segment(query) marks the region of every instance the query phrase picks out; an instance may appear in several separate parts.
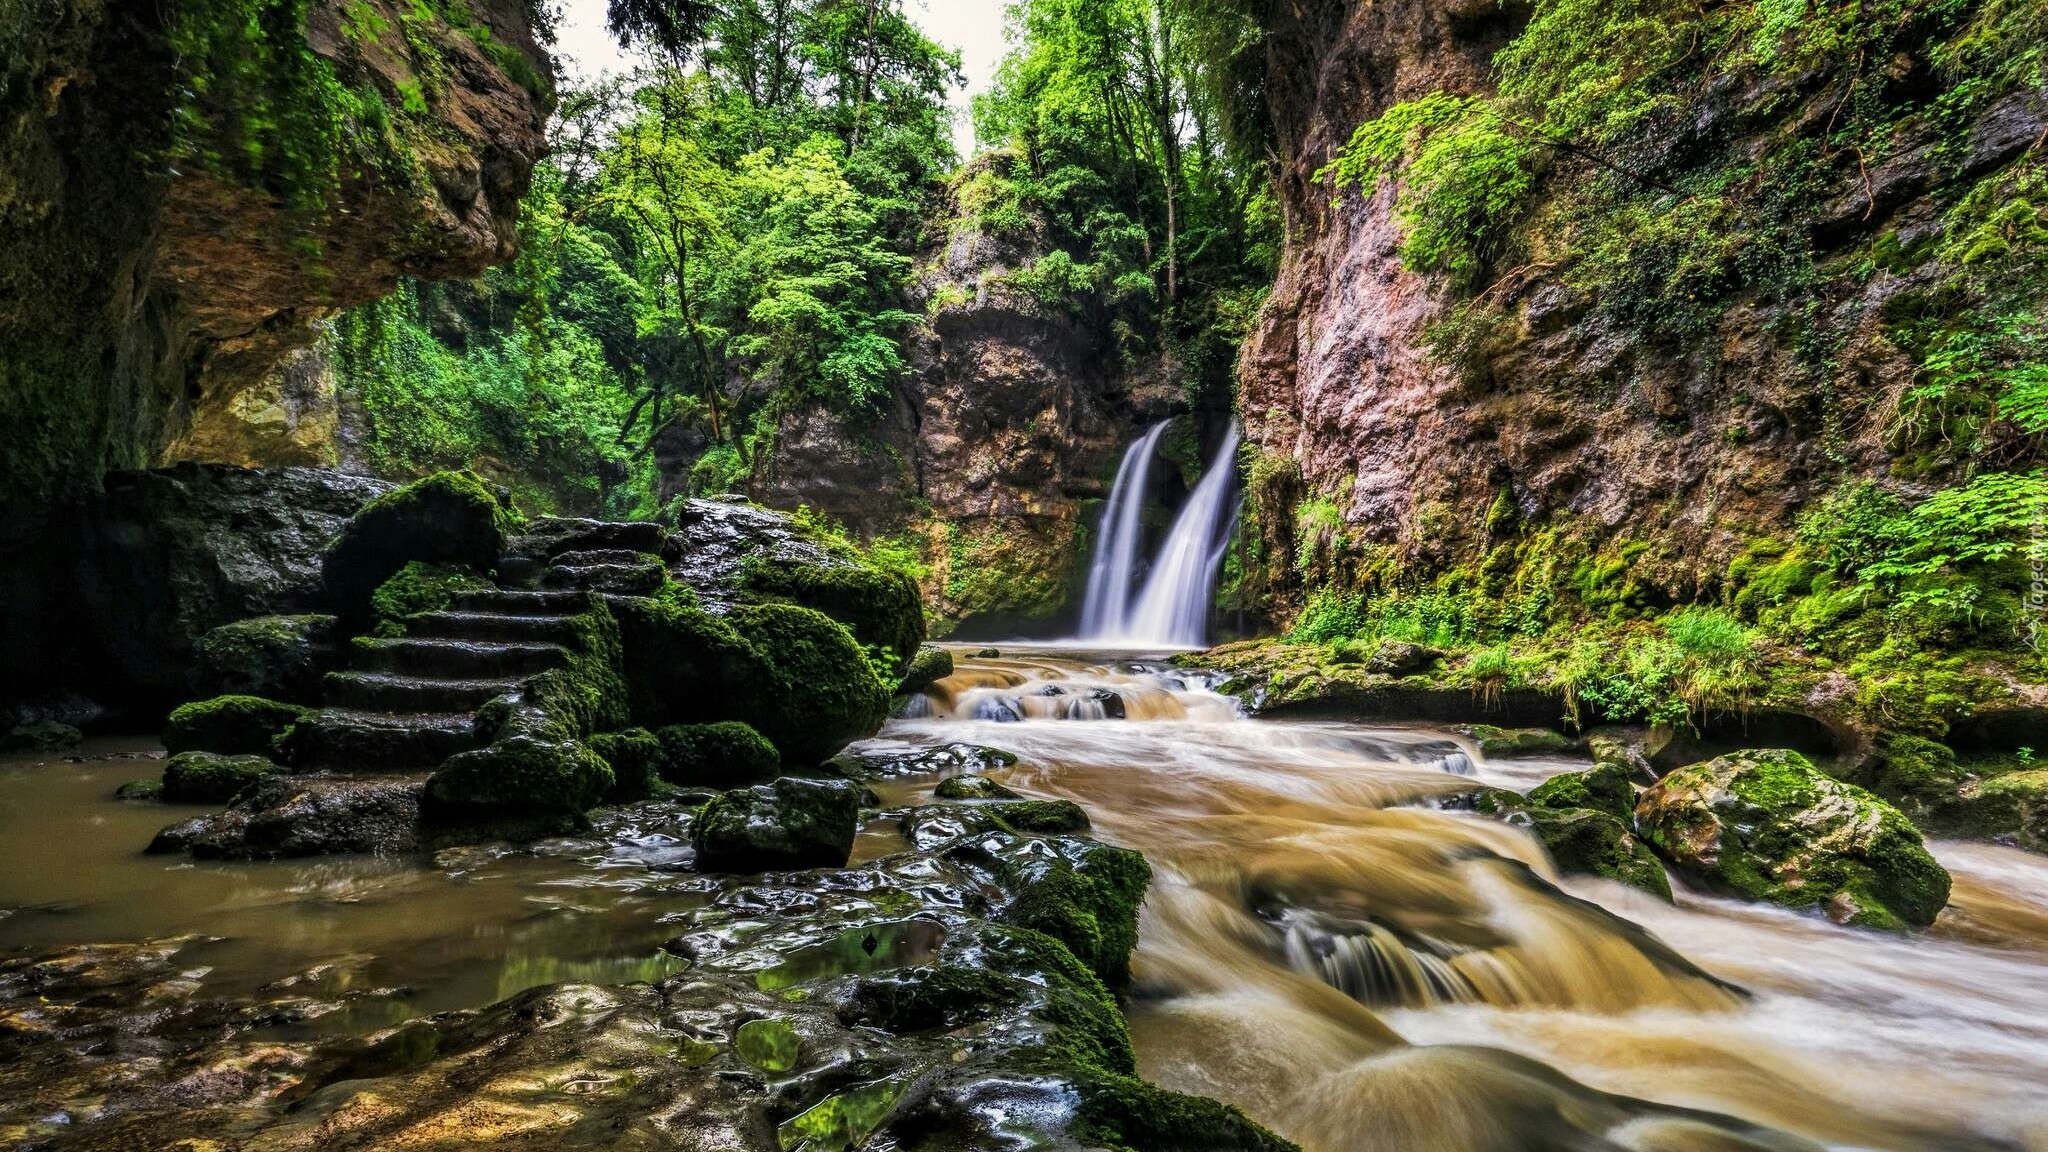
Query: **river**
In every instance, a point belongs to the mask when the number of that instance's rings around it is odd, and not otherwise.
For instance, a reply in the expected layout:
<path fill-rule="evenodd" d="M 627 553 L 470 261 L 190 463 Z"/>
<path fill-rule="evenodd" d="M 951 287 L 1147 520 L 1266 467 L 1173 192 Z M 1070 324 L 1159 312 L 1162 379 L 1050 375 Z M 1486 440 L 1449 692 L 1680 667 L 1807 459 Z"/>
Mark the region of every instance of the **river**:
<path fill-rule="evenodd" d="M 1015 751 L 1020 763 L 991 774 L 1019 792 L 1080 802 L 1102 838 L 1142 850 L 1156 869 L 1142 924 L 1129 1014 L 1143 1073 L 1166 1086 L 1227 1099 L 1311 1151 L 1831 1148 L 1901 1150 L 2048 1149 L 2048 859 L 2015 850 L 1952 842 L 1931 846 L 1956 879 L 1951 905 L 1931 931 L 1896 937 L 1684 891 L 1674 906 L 1609 882 L 1556 876 L 1535 841 L 1513 827 L 1435 804 L 1478 783 L 1523 789 L 1579 764 L 1569 760 L 1487 763 L 1450 733 L 1432 727 L 1246 720 L 1200 676 L 1155 663 L 1047 648 L 1006 648 L 1003 658 L 962 658 L 919 719 L 893 721 L 866 751 L 972 741 Z M 704 903 L 709 882 L 687 871 L 688 850 L 648 808 L 600 819 L 598 835 L 516 849 L 464 849 L 417 862 L 351 860 L 199 866 L 137 854 L 167 810 L 109 800 L 113 785 L 157 771 L 141 747 L 96 742 L 80 763 L 0 764 L 0 950 L 196 933 L 218 938 L 197 978 L 228 994 L 299 974 L 364 990 L 361 1006 L 286 1031 L 363 1030 L 420 1012 L 481 1003 L 542 982 L 658 979 L 676 966 L 658 950 L 671 920 Z M 878 784 L 886 808 L 922 801 L 936 781 L 912 776 Z M 898 844 L 878 823 L 856 844 L 857 859 Z M 1718 1114 L 1793 1134 L 1744 1136 Z"/>

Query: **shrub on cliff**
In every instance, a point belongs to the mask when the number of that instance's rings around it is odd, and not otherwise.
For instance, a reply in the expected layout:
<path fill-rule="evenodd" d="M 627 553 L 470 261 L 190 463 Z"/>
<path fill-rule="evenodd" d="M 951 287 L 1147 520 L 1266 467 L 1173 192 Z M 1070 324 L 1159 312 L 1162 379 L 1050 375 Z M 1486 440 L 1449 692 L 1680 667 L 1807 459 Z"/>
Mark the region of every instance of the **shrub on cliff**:
<path fill-rule="evenodd" d="M 468 471 L 439 473 L 379 497 L 357 511 L 322 555 L 322 576 L 329 594 L 342 614 L 362 619 L 370 612 L 375 591 L 412 562 L 467 566 L 479 572 L 494 569 L 502 549 L 504 533 L 513 523 L 510 515 L 480 478 Z"/>

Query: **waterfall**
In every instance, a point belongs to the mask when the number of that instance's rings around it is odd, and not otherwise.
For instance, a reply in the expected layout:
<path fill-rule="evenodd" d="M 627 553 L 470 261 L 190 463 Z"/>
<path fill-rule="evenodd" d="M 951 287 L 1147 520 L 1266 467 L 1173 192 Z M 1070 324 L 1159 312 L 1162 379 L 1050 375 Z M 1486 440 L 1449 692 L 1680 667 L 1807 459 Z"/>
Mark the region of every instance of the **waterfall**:
<path fill-rule="evenodd" d="M 1136 574 L 1137 548 L 1142 532 L 1142 509 L 1150 463 L 1169 421 L 1161 421 L 1127 451 L 1119 467 L 1103 517 L 1095 556 L 1092 562 L 1084 601 L 1083 636 L 1091 637 L 1116 636 L 1124 631 Z"/>
<path fill-rule="evenodd" d="M 1233 483 L 1235 456 L 1240 437 L 1234 424 L 1174 524 L 1152 568 L 1144 590 L 1128 616 L 1122 637 L 1126 641 L 1198 647 L 1206 642 L 1207 625 L 1216 577 L 1227 545 L 1227 521 L 1234 508 Z"/>

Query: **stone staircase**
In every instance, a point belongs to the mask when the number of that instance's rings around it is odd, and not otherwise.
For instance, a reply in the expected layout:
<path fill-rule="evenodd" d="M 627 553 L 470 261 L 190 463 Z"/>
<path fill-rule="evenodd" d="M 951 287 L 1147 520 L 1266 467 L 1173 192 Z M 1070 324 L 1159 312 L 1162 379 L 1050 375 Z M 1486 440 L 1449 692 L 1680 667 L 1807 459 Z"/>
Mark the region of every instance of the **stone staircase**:
<path fill-rule="evenodd" d="M 430 772 L 452 755 L 478 747 L 476 710 L 532 676 L 566 664 L 578 630 L 571 618 L 587 610 L 593 593 L 609 597 L 652 595 L 668 576 L 661 552 L 669 537 L 666 528 L 654 523 L 550 519 L 537 521 L 529 534 L 509 540 L 498 570 L 502 588 L 459 593 L 446 609 L 410 617 L 405 638 L 358 640 L 348 669 L 327 674 L 324 707 L 297 727 L 292 758 L 297 771 L 376 772 Z"/>

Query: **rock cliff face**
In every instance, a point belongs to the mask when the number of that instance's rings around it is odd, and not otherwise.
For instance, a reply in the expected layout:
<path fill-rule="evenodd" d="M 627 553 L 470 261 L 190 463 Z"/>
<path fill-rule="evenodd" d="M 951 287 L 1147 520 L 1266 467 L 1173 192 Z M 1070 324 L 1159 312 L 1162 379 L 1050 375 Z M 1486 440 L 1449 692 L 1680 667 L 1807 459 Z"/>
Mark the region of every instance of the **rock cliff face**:
<path fill-rule="evenodd" d="M 1910 488 L 1952 482 L 1968 464 L 1899 465 L 1904 451 L 1886 435 L 1916 369 L 1884 324 L 1946 273 L 1935 261 L 1878 263 L 1868 274 L 1841 275 L 1876 247 L 1926 245 L 1959 189 L 2038 146 L 2048 123 L 2048 96 L 2031 87 L 1995 102 L 1941 147 L 1912 95 L 1885 94 L 1904 110 L 1887 154 L 1860 171 L 1853 156 L 1834 162 L 1794 211 L 1822 283 L 1784 303 L 1738 294 L 1689 348 L 1664 347 L 1613 321 L 1569 282 L 1570 242 L 1545 247 L 1545 211 L 1556 185 L 1539 184 L 1522 229 L 1537 257 L 1480 285 L 1499 306 L 1497 323 L 1471 340 L 1460 363 L 1431 352 L 1433 330 L 1462 298 L 1442 278 L 1404 267 L 1392 182 L 1340 194 L 1315 178 L 1361 123 L 1430 92 L 1486 96 L 1494 90 L 1493 59 L 1529 19 L 1526 7 L 1470 0 L 1408 0 L 1390 5 L 1321 0 L 1261 6 L 1288 241 L 1278 282 L 1240 361 L 1248 438 L 1265 459 L 1252 471 L 1268 588 L 1281 618 L 1299 603 L 1295 507 L 1307 497 L 1333 500 L 1355 542 L 1388 547 L 1403 570 L 1426 574 L 1477 558 L 1502 515 L 1526 525 L 1578 524 L 1591 550 L 1641 544 L 1634 575 L 1666 602 L 1706 593 L 1749 538 L 1786 536 L 1799 510 L 1842 480 L 1890 475 Z M 1770 91 L 1736 77 L 1699 102 L 1693 137 L 1762 155 L 1766 144 L 1817 132 L 1844 98 L 1838 76 L 1823 85 L 1810 76 Z M 1925 48 L 1896 62 L 1898 90 L 1924 83 Z M 1983 466 L 2006 467 L 2038 449 L 1992 446 Z M 1798 334 L 1804 324 L 1834 351 L 1818 359 Z"/>
<path fill-rule="evenodd" d="M 1036 628 L 1079 612 L 1071 582 L 1082 569 L 1097 502 L 1104 498 L 1119 455 L 1146 425 L 1171 415 L 1182 399 L 1157 365 L 1118 365 L 1108 335 L 1085 315 L 1049 309 L 1003 282 L 1039 253 L 976 228 L 970 214 L 956 206 L 929 224 L 936 243 L 922 258 L 912 301 L 927 316 L 906 349 L 911 370 L 891 410 L 872 422 L 853 422 L 813 407 L 785 413 L 777 429 L 773 455 L 756 474 L 753 496 L 775 507 L 809 505 L 867 535 L 907 531 L 922 539 L 930 565 L 925 601 L 937 619 L 958 622 L 970 634 Z"/>
<path fill-rule="evenodd" d="M 370 0 L 186 0 L 157 6 L 57 0 L 0 31 L 0 422 L 10 448 L 0 469 L 0 502 L 26 502 L 91 486 L 103 470 L 194 458 L 250 464 L 318 462 L 328 451 L 332 393 L 291 357 L 330 311 L 386 294 L 400 276 L 469 277 L 513 252 L 516 208 L 542 146 L 549 70 L 519 0 L 447 5 Z"/>

